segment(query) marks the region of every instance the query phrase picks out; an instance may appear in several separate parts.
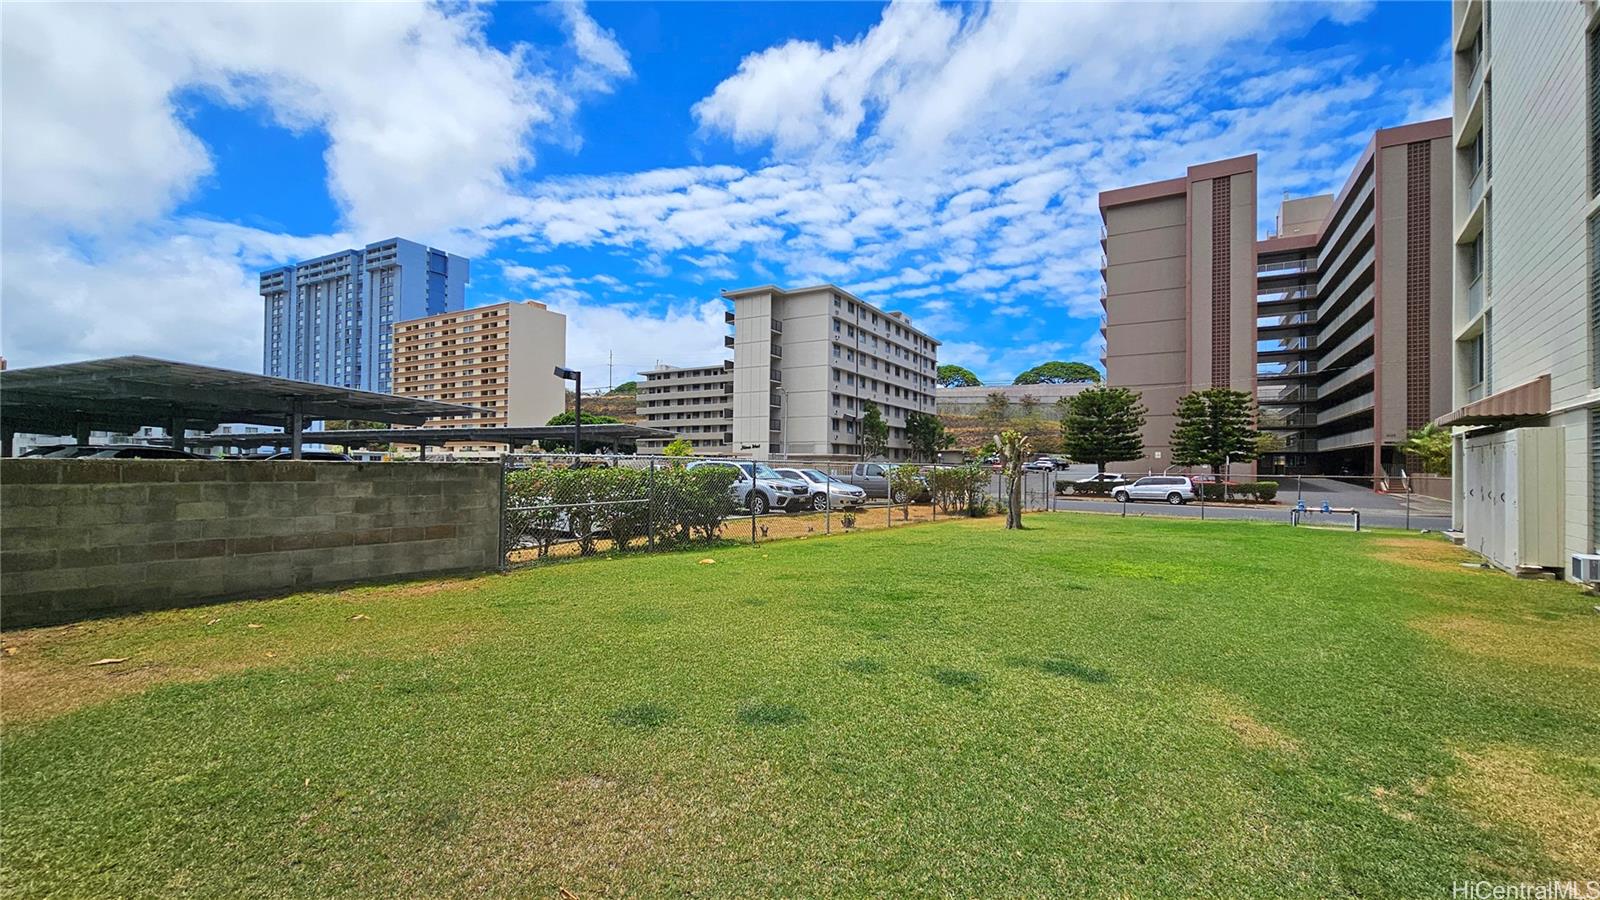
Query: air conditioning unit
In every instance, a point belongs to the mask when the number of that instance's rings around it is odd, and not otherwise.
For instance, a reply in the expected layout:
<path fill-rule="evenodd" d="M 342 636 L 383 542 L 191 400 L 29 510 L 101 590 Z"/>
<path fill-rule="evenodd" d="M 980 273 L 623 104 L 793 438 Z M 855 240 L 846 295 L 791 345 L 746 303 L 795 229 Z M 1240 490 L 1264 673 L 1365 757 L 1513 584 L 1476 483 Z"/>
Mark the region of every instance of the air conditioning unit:
<path fill-rule="evenodd" d="M 1600 584 L 1600 555 L 1592 554 L 1571 554 L 1571 561 L 1570 574 L 1575 580 L 1590 584 Z"/>

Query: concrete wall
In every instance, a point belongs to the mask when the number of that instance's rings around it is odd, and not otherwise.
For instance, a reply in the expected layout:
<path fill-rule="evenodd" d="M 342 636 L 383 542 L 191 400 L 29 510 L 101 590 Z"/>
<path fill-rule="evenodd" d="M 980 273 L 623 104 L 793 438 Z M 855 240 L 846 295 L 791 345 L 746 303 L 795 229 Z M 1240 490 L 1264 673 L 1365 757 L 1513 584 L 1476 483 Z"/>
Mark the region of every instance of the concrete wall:
<path fill-rule="evenodd" d="M 333 584 L 495 568 L 499 565 L 500 466 L 484 464 L 440 464 L 6 459 L 0 465 L 0 615 L 5 627 L 60 623 L 110 611 L 159 609 L 235 597 L 262 596 Z"/>

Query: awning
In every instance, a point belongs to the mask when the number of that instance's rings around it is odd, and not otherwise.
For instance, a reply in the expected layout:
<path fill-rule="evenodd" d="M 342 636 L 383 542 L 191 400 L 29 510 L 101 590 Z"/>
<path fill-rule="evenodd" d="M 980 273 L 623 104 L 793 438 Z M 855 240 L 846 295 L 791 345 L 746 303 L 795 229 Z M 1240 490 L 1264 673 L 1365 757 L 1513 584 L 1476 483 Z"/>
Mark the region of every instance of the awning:
<path fill-rule="evenodd" d="M 1437 419 L 1435 424 L 1442 427 L 1513 424 L 1520 420 L 1540 418 L 1549 414 L 1551 407 L 1551 378 L 1547 373 L 1534 380 L 1490 395 L 1459 408 Z"/>

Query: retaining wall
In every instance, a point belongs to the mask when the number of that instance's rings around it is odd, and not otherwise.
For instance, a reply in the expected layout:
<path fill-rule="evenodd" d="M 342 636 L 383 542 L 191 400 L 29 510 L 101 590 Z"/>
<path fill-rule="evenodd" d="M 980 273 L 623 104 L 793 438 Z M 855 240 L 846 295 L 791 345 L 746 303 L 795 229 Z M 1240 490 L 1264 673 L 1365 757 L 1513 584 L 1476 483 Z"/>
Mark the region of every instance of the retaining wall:
<path fill-rule="evenodd" d="M 492 464 L 7 459 L 0 462 L 0 624 L 10 627 L 66 622 L 106 612 L 176 607 L 221 599 L 268 596 L 312 587 L 443 573 L 491 570 L 499 566 L 500 466 Z"/>

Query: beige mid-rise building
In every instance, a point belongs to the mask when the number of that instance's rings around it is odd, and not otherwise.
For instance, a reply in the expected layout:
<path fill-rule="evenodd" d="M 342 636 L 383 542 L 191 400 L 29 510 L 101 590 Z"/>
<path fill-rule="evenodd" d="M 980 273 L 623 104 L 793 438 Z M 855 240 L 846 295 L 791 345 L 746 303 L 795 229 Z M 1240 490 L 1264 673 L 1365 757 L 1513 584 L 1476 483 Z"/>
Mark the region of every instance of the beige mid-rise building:
<path fill-rule="evenodd" d="M 1503 2 L 1499 0 L 1457 0 L 1452 4 L 1454 194 L 1454 406 L 1439 422 L 1454 427 L 1455 522 L 1467 545 L 1502 567 L 1561 569 L 1573 578 L 1572 555 L 1595 553 L 1600 536 L 1600 11 L 1594 2 Z"/>
<path fill-rule="evenodd" d="M 778 455 L 835 459 L 861 456 L 860 422 L 869 402 L 878 406 L 888 426 L 887 459 L 906 460 L 912 455 L 905 431 L 908 416 L 917 412 L 933 414 L 938 341 L 920 330 L 901 312 L 885 311 L 830 283 L 786 291 L 771 285 L 723 292 L 733 304 L 734 333 L 727 341 L 734 351 L 732 451 L 743 456 L 765 457 Z"/>
<path fill-rule="evenodd" d="M 1451 158 L 1449 121 L 1437 120 L 1377 131 L 1338 194 L 1283 200 L 1272 235 L 1257 240 L 1257 158 L 1253 155 L 1194 166 L 1180 178 L 1101 193 L 1107 383 L 1140 391 L 1146 405 L 1145 458 L 1125 465 L 1127 471 L 1160 471 L 1172 464 L 1170 439 L 1178 397 L 1191 391 L 1222 386 L 1254 394 L 1260 408 L 1259 428 L 1282 437 L 1285 449 L 1262 458 L 1258 469 L 1274 473 L 1397 475 L 1408 464 L 1397 448 L 1409 433 L 1449 409 Z"/>
<path fill-rule="evenodd" d="M 477 407 L 484 411 L 479 417 L 430 420 L 429 426 L 540 426 L 565 410 L 565 385 L 554 373 L 554 367 L 565 365 L 566 317 L 535 301 L 500 303 L 395 323 L 393 393 Z"/>
<path fill-rule="evenodd" d="M 668 430 L 689 441 L 697 455 L 727 455 L 732 447 L 733 405 L 733 363 L 726 361 L 707 366 L 691 367 L 662 366 L 640 373 L 645 381 L 638 386 L 637 411 L 641 425 Z M 659 453 L 671 439 L 640 439 L 637 446 L 639 453 Z"/>

